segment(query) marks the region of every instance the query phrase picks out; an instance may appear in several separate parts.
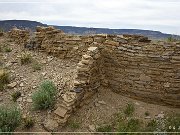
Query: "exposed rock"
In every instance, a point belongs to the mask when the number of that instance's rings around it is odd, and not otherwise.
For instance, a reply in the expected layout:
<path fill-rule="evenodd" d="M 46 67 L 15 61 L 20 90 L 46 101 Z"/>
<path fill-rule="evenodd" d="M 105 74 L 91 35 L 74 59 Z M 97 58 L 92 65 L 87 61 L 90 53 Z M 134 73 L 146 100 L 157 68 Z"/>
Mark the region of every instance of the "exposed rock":
<path fill-rule="evenodd" d="M 88 127 L 91 132 L 95 132 L 96 130 L 96 126 L 94 125 L 89 125 Z"/>
<path fill-rule="evenodd" d="M 22 102 L 23 101 L 23 97 L 19 97 L 16 101 L 18 102 Z"/>
<path fill-rule="evenodd" d="M 32 98 L 28 98 L 27 101 L 28 103 L 32 103 Z"/>
<path fill-rule="evenodd" d="M 24 82 L 20 83 L 19 87 L 20 85 L 20 87 L 24 87 L 24 83 L 22 83 Z"/>
<path fill-rule="evenodd" d="M 102 99 L 102 101 L 98 101 L 99 104 L 106 105 L 106 101 L 105 103 Z"/>
<path fill-rule="evenodd" d="M 13 82 L 7 85 L 7 87 L 11 89 L 15 87 L 17 84 L 16 82 Z"/>
<path fill-rule="evenodd" d="M 76 93 L 74 92 L 67 92 L 61 97 L 63 98 L 65 102 L 69 103 L 75 101 L 76 97 Z"/>
<path fill-rule="evenodd" d="M 146 116 L 145 119 L 151 119 L 151 117 L 150 116 Z"/>
<path fill-rule="evenodd" d="M 43 75 L 44 76 L 48 73 L 46 72 L 40 73 Z"/>
<path fill-rule="evenodd" d="M 54 113 L 63 118 L 64 118 L 68 111 L 68 110 L 63 107 L 58 107 L 54 112 Z"/>
<path fill-rule="evenodd" d="M 157 115 L 156 118 L 161 118 L 162 119 L 166 116 L 162 113 L 161 113 Z"/>

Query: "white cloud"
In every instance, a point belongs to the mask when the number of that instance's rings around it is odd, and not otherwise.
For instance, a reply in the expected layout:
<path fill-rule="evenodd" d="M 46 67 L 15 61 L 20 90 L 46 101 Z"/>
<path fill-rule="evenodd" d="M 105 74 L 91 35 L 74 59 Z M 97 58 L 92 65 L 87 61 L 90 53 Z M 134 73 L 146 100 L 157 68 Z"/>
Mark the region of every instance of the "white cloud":
<path fill-rule="evenodd" d="M 92 27 L 122 28 L 134 28 L 145 29 L 158 30 L 163 32 L 176 34 L 180 34 L 180 0 L 52 0 L 0 0 L 0 20 L 11 19 L 26 19 L 39 21 L 50 24 L 63 25 L 83 26 Z"/>

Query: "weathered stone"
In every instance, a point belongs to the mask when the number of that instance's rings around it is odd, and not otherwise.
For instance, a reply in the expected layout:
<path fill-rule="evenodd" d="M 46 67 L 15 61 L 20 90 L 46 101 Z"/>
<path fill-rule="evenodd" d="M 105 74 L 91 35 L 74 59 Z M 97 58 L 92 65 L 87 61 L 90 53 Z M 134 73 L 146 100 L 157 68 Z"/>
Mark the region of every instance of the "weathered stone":
<path fill-rule="evenodd" d="M 112 41 L 108 40 L 107 40 L 103 43 L 114 46 L 118 46 L 119 44 L 119 42 Z"/>
<path fill-rule="evenodd" d="M 85 60 L 90 59 L 92 59 L 92 57 L 88 55 L 87 56 L 86 54 L 82 56 Z"/>
<path fill-rule="evenodd" d="M 166 83 L 164 83 L 164 87 L 166 87 L 166 88 L 170 87 L 170 83 L 168 82 Z"/>
<path fill-rule="evenodd" d="M 94 125 L 89 125 L 88 127 L 91 132 L 95 132 L 96 130 L 96 126 Z"/>
<path fill-rule="evenodd" d="M 92 51 L 92 52 L 98 49 L 97 47 L 90 47 L 89 46 L 88 51 Z"/>
<path fill-rule="evenodd" d="M 32 98 L 28 98 L 27 101 L 28 103 L 32 103 Z"/>
<path fill-rule="evenodd" d="M 64 118 L 68 111 L 68 110 L 63 107 L 58 107 L 54 112 L 55 114 L 63 118 Z"/>
<path fill-rule="evenodd" d="M 106 101 L 105 103 L 102 99 L 102 101 L 98 101 L 99 104 L 106 105 Z"/>
<path fill-rule="evenodd" d="M 146 74 L 141 74 L 140 76 L 140 80 L 143 81 L 151 81 L 151 78 L 150 77 L 145 75 Z"/>
<path fill-rule="evenodd" d="M 64 101 L 68 103 L 73 102 L 76 100 L 76 93 L 74 92 L 67 92 L 61 97 L 65 100 Z"/>
<path fill-rule="evenodd" d="M 7 87 L 11 89 L 15 87 L 17 84 L 16 82 L 13 82 L 7 85 Z"/>

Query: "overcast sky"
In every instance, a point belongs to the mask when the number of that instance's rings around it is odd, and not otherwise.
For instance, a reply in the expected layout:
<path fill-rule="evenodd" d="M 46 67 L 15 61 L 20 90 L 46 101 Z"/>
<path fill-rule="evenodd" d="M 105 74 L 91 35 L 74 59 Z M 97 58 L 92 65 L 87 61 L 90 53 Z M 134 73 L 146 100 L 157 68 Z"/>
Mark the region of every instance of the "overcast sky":
<path fill-rule="evenodd" d="M 58 25 L 77 26 L 93 27 L 112 28 L 127 28 L 157 30 L 162 32 L 176 34 L 180 34 L 180 0 L 0 0 L 0 20 L 18 19 L 39 21 L 48 24 Z"/>

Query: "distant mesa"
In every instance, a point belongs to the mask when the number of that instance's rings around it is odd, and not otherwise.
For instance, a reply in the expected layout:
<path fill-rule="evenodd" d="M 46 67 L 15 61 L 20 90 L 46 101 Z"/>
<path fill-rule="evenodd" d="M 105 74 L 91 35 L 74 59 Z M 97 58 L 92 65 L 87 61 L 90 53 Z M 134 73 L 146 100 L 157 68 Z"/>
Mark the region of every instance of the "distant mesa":
<path fill-rule="evenodd" d="M 147 30 L 133 29 L 117 29 L 99 28 L 91 28 L 83 27 L 65 26 L 58 26 L 52 25 L 57 29 L 59 29 L 65 32 L 65 33 L 76 34 L 84 35 L 87 34 L 103 34 L 101 33 L 108 34 L 120 34 L 118 35 L 127 34 L 131 34 L 142 35 L 147 37 L 151 39 L 166 39 L 170 37 L 178 38 L 179 40 L 180 36 L 179 35 L 175 35 L 162 33 L 158 31 Z M 49 25 L 41 23 L 36 21 L 22 20 L 3 20 L 5 21 L 0 21 L 0 28 L 4 30 L 4 31 L 8 31 L 14 27 L 16 27 L 22 29 L 27 28 L 25 29 L 30 29 L 34 32 L 37 26 L 42 26 L 46 27 L 49 26 Z"/>

